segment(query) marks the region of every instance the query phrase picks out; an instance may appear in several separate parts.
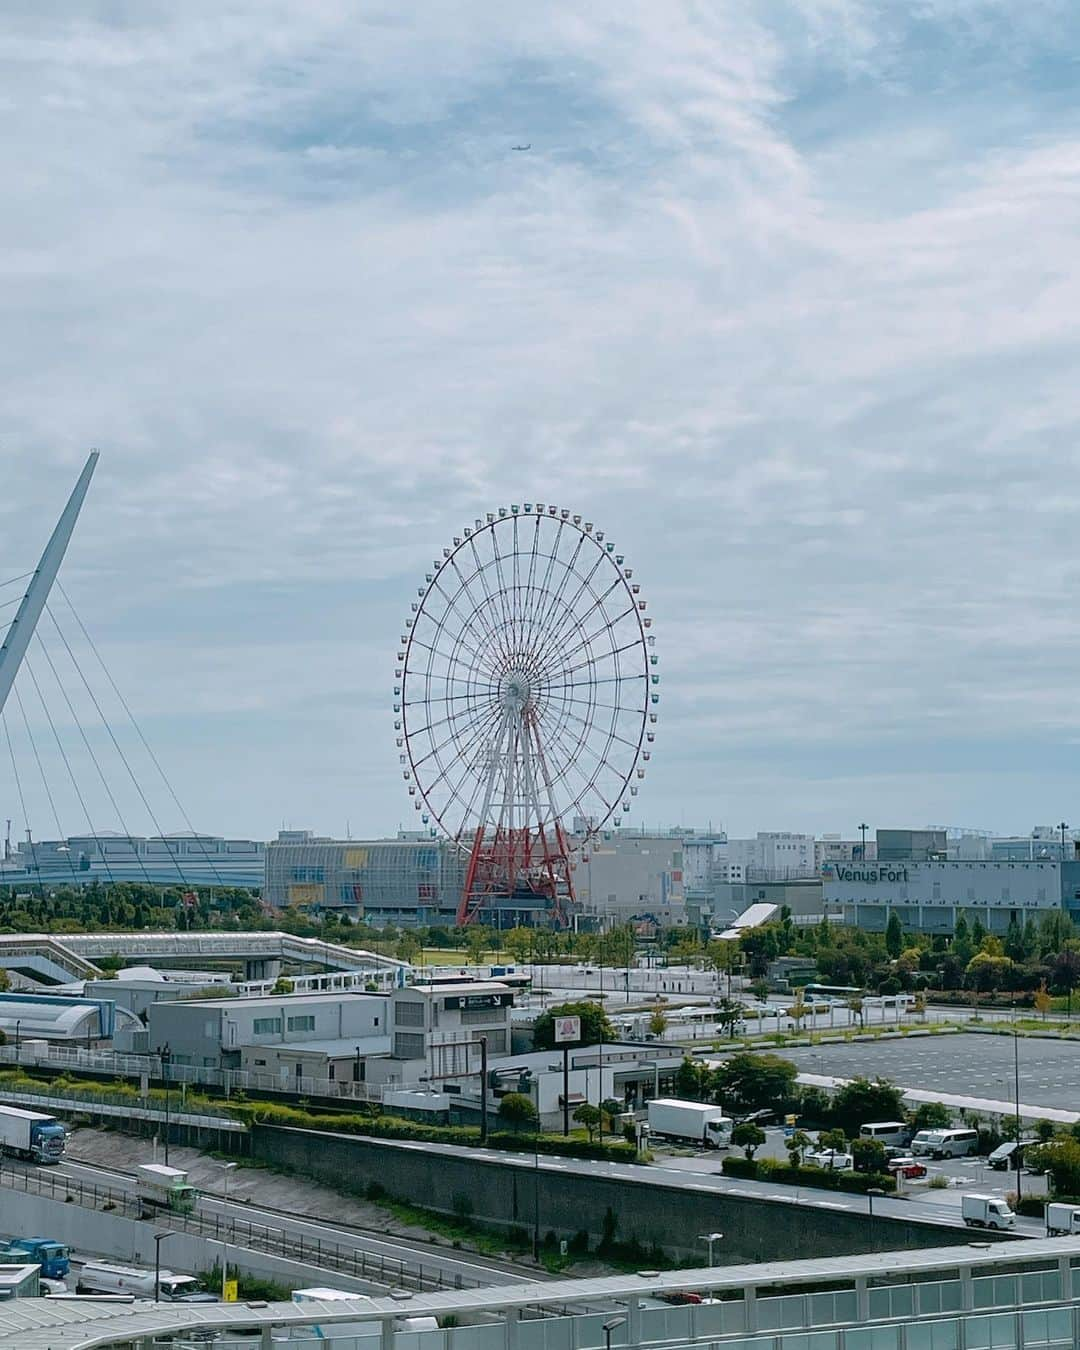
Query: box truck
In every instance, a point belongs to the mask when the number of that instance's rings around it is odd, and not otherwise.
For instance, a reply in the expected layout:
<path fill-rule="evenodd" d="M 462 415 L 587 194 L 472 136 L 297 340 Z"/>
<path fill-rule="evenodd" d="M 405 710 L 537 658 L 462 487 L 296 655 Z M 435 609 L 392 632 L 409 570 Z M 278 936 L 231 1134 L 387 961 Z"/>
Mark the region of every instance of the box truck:
<path fill-rule="evenodd" d="M 63 1157 L 66 1145 L 66 1131 L 64 1125 L 52 1116 L 4 1105 L 0 1109 L 0 1151 L 44 1164 L 58 1163 Z"/>
<path fill-rule="evenodd" d="M 648 1123 L 650 1135 L 688 1142 L 708 1148 L 725 1148 L 729 1146 L 734 1121 L 725 1117 L 721 1107 L 697 1102 L 659 1098 L 648 1102 Z"/>
<path fill-rule="evenodd" d="M 188 1183 L 186 1171 L 159 1164 L 144 1164 L 136 1167 L 137 1195 L 144 1206 L 179 1213 L 190 1213 L 194 1210 L 198 1194 L 196 1188 Z"/>
<path fill-rule="evenodd" d="M 1080 1233 L 1080 1209 L 1072 1205 L 1059 1203 L 1049 1203 L 1046 1208 L 1045 1215 L 1047 1236 L 1055 1236 L 1068 1235 Z"/>
<path fill-rule="evenodd" d="M 123 1266 L 100 1262 L 87 1262 L 79 1273 L 76 1288 L 77 1294 L 131 1294 L 137 1298 L 154 1299 L 154 1270 Z M 216 1303 L 220 1301 L 217 1295 L 209 1293 L 195 1276 L 162 1270 L 157 1274 L 160 1301 L 192 1303 Z"/>
<path fill-rule="evenodd" d="M 965 1224 L 972 1227 L 983 1227 L 995 1229 L 1004 1229 L 1014 1227 L 1016 1222 L 1016 1216 L 1004 1199 L 988 1195 L 964 1194 L 962 1198 L 962 1217 Z"/>

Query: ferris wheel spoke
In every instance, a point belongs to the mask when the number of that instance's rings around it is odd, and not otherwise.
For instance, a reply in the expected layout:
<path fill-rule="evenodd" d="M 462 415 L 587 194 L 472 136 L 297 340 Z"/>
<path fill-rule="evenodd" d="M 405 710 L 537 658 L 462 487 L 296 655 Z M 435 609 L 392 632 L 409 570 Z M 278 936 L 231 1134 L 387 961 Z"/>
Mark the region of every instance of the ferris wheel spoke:
<path fill-rule="evenodd" d="M 560 659 L 564 662 L 572 657 L 586 645 L 605 633 L 613 632 L 616 626 L 636 610 L 634 605 L 614 616 L 608 615 L 604 605 L 609 596 L 622 586 L 621 580 L 616 579 L 602 596 L 598 596 L 590 590 L 594 603 L 583 610 L 580 615 L 575 613 L 571 622 L 567 617 L 553 637 L 552 650 L 558 650 Z M 588 620 L 598 609 L 604 617 L 604 622 L 591 636 L 579 637 L 578 643 L 567 651 L 559 650 L 559 644 L 575 633 L 585 634 Z"/>
<path fill-rule="evenodd" d="M 449 724 L 462 718 L 465 714 L 464 710 L 460 712 L 452 712 L 442 718 L 431 721 L 420 727 L 409 732 L 412 737 L 420 737 L 432 730 Z M 403 704 L 403 707 L 426 706 L 430 700 L 419 700 L 415 703 Z M 466 720 L 472 721 L 474 716 L 479 716 L 479 712 L 474 714 Z"/>
<path fill-rule="evenodd" d="M 438 776 L 432 780 L 428 787 L 428 792 L 433 792 L 443 780 L 447 778 L 455 764 L 460 764 L 460 758 L 443 767 L 440 753 L 448 746 L 458 744 L 457 734 L 452 733 L 437 746 L 415 761 L 413 768 L 414 773 L 418 770 L 429 760 L 434 757 L 441 770 Z M 494 718 L 486 719 L 478 719 L 474 727 L 469 729 L 480 732 L 488 723 L 493 728 L 498 720 L 499 709 Z"/>
<path fill-rule="evenodd" d="M 589 738 L 598 728 L 598 724 L 594 721 L 590 721 L 572 712 L 567 712 L 564 719 L 574 721 L 586 729 L 579 740 L 582 745 L 588 743 Z M 610 733 L 601 729 L 598 734 L 605 738 L 615 741 L 636 754 L 639 748 L 639 742 L 621 733 L 616 732 Z M 552 729 L 554 734 L 562 729 L 557 727 Z"/>
<path fill-rule="evenodd" d="M 500 630 L 495 618 L 496 600 L 488 585 L 486 573 L 486 565 L 481 563 L 480 557 L 476 547 L 476 534 L 469 537 L 469 545 L 476 567 L 475 577 L 479 578 L 484 595 L 487 608 L 491 611 L 492 620 L 490 640 L 499 656 L 503 658 L 504 662 L 508 661 L 509 655 L 504 642 L 504 630 Z"/>
<path fill-rule="evenodd" d="M 484 623 L 485 610 L 491 610 L 490 593 L 487 587 L 483 569 L 477 560 L 477 571 L 467 579 L 458 567 L 456 552 L 450 560 L 453 569 L 459 580 L 458 595 L 464 595 L 474 602 L 468 620 L 469 625 L 475 622 L 481 631 L 483 641 L 487 647 L 486 653 L 480 655 L 480 659 L 490 665 L 493 646 L 499 649 L 501 642 L 501 636 L 492 617 Z M 478 577 L 485 596 L 473 598 L 472 584 Z"/>
<path fill-rule="evenodd" d="M 489 648 L 494 634 L 483 623 L 483 605 L 475 604 L 470 614 L 459 609 L 457 603 L 458 597 L 469 592 L 455 561 L 451 559 L 451 566 L 462 583 L 455 596 L 451 597 L 441 584 L 437 573 L 431 589 L 437 589 L 447 605 L 438 621 L 431 615 L 431 622 L 436 625 L 436 635 L 441 634 L 445 629 L 452 610 L 461 621 L 458 642 L 483 666 L 491 657 L 481 647 L 464 641 L 464 634 L 476 632 L 480 644 L 487 644 Z"/>
<path fill-rule="evenodd" d="M 553 614 L 554 624 L 548 628 L 547 636 L 550 650 L 555 651 L 566 627 L 569 622 L 581 623 L 589 611 L 579 615 L 577 610 L 578 602 L 586 590 L 595 595 L 591 590 L 592 579 L 605 561 L 605 554 L 598 548 L 591 565 L 584 574 L 577 572 L 577 553 L 562 578 L 556 595 L 557 605 L 561 607 L 561 613 Z M 577 588 L 567 600 L 564 593 L 567 583 L 572 576 L 577 582 Z"/>
<path fill-rule="evenodd" d="M 543 642 L 546 650 L 551 650 L 550 641 L 553 635 L 553 622 L 564 603 L 562 592 L 569 576 L 573 575 L 586 538 L 585 534 L 578 534 L 569 559 L 563 559 L 560 555 L 557 559 L 557 564 L 562 570 L 553 590 L 550 591 L 547 604 L 543 607 L 535 630 L 537 643 Z"/>

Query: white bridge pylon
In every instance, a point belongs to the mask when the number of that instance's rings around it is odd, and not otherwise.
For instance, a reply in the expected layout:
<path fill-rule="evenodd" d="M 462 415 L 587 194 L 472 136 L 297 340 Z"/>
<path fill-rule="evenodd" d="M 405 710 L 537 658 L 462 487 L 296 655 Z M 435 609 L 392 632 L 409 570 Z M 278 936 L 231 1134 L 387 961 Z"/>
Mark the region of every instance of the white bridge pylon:
<path fill-rule="evenodd" d="M 84 501 L 99 456 L 96 450 L 90 452 L 87 461 L 47 544 L 0 649 L 0 714 L 3 709 L 46 603 L 67 548 Z"/>

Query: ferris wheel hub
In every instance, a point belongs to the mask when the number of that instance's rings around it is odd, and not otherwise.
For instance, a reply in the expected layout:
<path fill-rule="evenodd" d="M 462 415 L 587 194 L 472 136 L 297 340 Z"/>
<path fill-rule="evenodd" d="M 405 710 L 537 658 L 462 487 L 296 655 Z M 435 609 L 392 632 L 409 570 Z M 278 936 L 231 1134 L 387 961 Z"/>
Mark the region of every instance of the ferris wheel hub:
<path fill-rule="evenodd" d="M 500 694 L 503 707 L 514 712 L 523 712 L 532 702 L 532 689 L 529 677 L 521 670 L 511 670 L 503 679 L 501 683 Z"/>

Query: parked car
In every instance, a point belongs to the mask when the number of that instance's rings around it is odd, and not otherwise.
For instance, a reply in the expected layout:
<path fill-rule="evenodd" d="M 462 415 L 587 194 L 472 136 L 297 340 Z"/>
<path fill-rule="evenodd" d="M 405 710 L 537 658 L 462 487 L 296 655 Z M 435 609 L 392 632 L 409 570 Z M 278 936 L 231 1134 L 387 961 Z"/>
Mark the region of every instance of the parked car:
<path fill-rule="evenodd" d="M 826 1149 L 818 1151 L 807 1153 L 804 1159 L 805 1164 L 838 1171 L 854 1170 L 854 1159 L 852 1154 L 831 1149 Z"/>
<path fill-rule="evenodd" d="M 886 1165 L 888 1170 L 895 1175 L 901 1176 L 905 1179 L 916 1179 L 926 1177 L 928 1173 L 928 1168 L 911 1154 L 899 1156 L 889 1160 Z"/>

